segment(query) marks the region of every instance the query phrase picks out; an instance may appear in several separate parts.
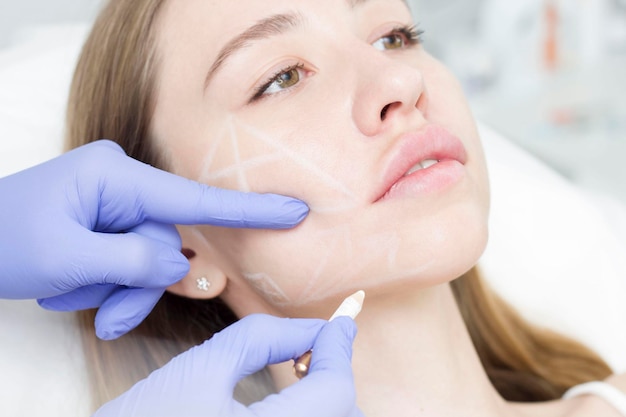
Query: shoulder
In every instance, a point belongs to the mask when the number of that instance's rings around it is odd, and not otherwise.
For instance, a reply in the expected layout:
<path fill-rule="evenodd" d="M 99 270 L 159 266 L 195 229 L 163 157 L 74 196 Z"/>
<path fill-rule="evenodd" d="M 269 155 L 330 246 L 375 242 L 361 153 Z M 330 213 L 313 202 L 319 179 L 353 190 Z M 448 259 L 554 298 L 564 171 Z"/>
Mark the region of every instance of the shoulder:
<path fill-rule="evenodd" d="M 609 377 L 604 381 L 614 386 L 624 393 L 626 393 L 626 373 L 622 373 L 624 374 L 616 374 Z"/>

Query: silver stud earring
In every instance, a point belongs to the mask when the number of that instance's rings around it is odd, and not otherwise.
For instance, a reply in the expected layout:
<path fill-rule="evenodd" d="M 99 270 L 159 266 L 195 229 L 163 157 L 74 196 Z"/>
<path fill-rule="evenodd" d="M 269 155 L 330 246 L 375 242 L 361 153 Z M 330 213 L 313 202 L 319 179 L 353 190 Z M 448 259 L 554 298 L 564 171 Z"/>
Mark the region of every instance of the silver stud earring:
<path fill-rule="evenodd" d="M 197 285 L 197 287 L 199 290 L 207 292 L 208 291 L 211 284 L 207 279 L 207 278 L 203 276 L 204 277 L 198 278 L 196 279 Z"/>

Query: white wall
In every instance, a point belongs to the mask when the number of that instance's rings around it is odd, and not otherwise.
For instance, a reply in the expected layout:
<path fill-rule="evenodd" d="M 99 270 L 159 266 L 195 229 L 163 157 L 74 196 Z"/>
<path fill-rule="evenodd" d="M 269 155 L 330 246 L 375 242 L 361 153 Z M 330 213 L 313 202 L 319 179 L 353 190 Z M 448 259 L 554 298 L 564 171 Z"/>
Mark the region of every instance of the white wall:
<path fill-rule="evenodd" d="M 0 48 L 5 47 L 21 28 L 31 25 L 82 21 L 92 18 L 96 13 L 102 0 L 0 0 Z"/>

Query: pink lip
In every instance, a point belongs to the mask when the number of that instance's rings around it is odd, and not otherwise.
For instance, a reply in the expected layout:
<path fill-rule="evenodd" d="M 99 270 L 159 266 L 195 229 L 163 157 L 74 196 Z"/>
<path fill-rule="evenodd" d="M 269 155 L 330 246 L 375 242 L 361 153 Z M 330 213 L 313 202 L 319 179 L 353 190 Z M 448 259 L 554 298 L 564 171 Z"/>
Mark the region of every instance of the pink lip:
<path fill-rule="evenodd" d="M 421 194 L 440 189 L 453 182 L 457 181 L 464 173 L 464 166 L 467 160 L 467 153 L 461 141 L 441 126 L 429 125 L 418 131 L 408 133 L 402 136 L 384 170 L 383 179 L 374 196 L 374 202 L 407 195 Z M 438 163 L 426 169 L 422 169 L 405 176 L 406 172 L 418 163 L 426 160 L 438 160 Z"/>

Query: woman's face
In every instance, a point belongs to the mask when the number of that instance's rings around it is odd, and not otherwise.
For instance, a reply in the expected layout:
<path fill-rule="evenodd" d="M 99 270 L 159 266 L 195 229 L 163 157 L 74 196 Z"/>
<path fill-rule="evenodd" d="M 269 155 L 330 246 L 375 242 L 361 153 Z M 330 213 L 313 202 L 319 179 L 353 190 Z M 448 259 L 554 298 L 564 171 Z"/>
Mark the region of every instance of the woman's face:
<path fill-rule="evenodd" d="M 485 247 L 488 206 L 488 185 L 484 160 L 474 122 L 457 83 L 448 71 L 419 45 L 408 8 L 402 0 L 191 0 L 167 3 L 160 18 L 157 43 L 161 59 L 155 115 L 152 128 L 159 147 L 168 155 L 173 172 L 221 188 L 288 195 L 301 199 L 310 206 L 310 214 L 300 226 L 288 231 L 237 230 L 199 226 L 216 264 L 232 279 L 232 288 L 244 288 L 287 315 L 307 314 L 326 302 L 340 298 L 357 289 L 365 289 L 369 297 L 381 292 L 418 288 L 451 280 L 473 266 Z"/>

